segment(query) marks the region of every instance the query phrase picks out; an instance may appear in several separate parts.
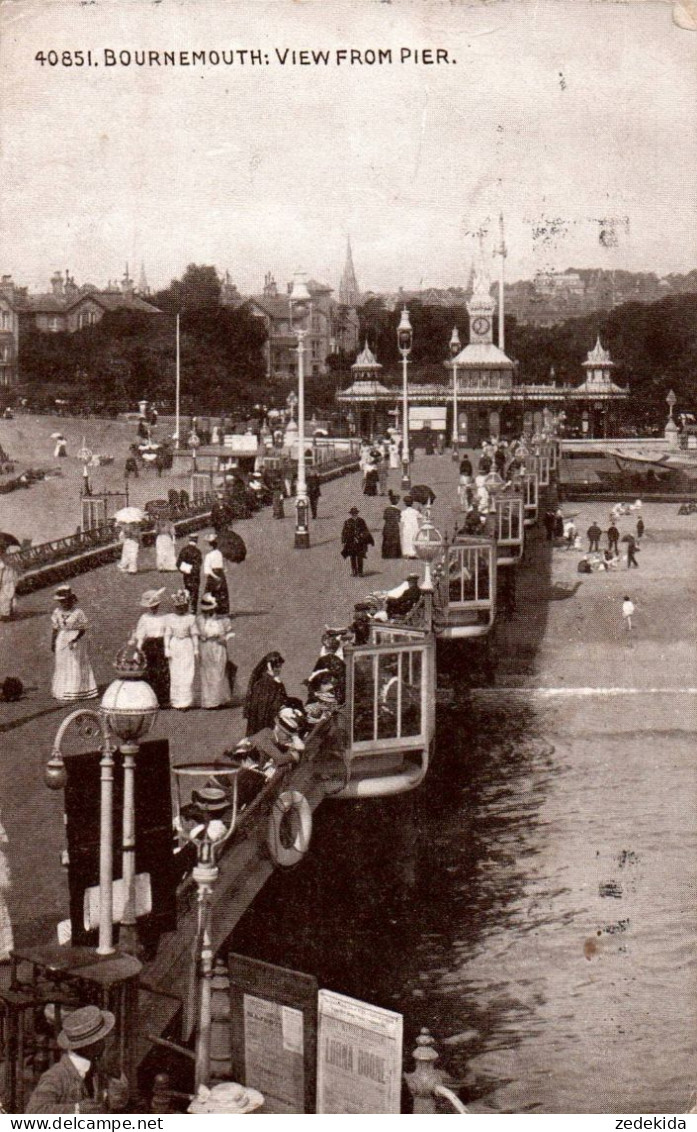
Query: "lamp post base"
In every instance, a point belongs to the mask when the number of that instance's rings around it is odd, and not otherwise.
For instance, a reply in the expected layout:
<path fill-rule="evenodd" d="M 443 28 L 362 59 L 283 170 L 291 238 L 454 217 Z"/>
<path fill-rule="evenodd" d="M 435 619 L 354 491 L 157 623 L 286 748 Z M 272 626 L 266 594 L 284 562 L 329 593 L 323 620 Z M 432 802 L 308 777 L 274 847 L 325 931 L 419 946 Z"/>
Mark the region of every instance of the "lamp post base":
<path fill-rule="evenodd" d="M 402 475 L 400 485 L 403 491 L 411 488 L 411 478 L 408 464 L 403 463 L 402 468 Z"/>
<path fill-rule="evenodd" d="M 144 950 L 143 945 L 139 938 L 136 924 L 131 924 L 121 923 L 119 928 L 118 943 L 118 951 L 139 960 L 143 958 Z"/>
<path fill-rule="evenodd" d="M 308 529 L 297 529 L 296 527 L 294 538 L 294 547 L 297 549 L 310 549 L 310 535 Z"/>

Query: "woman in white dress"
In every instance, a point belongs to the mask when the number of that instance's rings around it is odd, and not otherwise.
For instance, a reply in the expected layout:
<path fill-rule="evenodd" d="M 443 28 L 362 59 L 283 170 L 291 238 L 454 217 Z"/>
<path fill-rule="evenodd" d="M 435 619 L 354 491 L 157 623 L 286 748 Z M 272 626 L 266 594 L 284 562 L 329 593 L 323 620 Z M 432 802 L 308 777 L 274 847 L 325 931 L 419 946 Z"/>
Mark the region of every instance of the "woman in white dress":
<path fill-rule="evenodd" d="M 52 633 L 51 647 L 55 657 L 54 673 L 52 684 L 52 697 L 61 702 L 68 702 L 97 697 L 98 689 L 87 651 L 85 638 L 88 622 L 84 612 L 78 608 L 77 598 L 69 585 L 63 584 L 55 590 L 55 599 L 58 604 L 51 617 Z"/>
<path fill-rule="evenodd" d="M 175 531 L 173 523 L 167 518 L 162 518 L 157 521 L 156 528 L 156 540 L 155 544 L 156 556 L 156 567 L 159 572 L 172 572 L 177 570 L 175 543 Z"/>
<path fill-rule="evenodd" d="M 223 616 L 217 616 L 217 600 L 211 593 L 205 593 L 201 600 L 201 612 L 196 618 L 200 641 L 200 661 L 201 707 L 207 709 L 216 709 L 230 702 L 232 692 L 228 673 L 229 663 L 226 642 L 235 636 L 230 618 Z"/>
<path fill-rule="evenodd" d="M 414 541 L 423 521 L 420 512 L 414 507 L 412 497 L 404 496 L 405 507 L 401 513 L 399 522 L 402 557 L 411 559 L 417 557 Z"/>
<path fill-rule="evenodd" d="M 181 710 L 186 710 L 193 705 L 193 692 L 197 661 L 199 657 L 199 632 L 195 615 L 189 612 L 189 594 L 184 590 L 180 590 L 171 597 L 175 612 L 165 617 L 164 642 L 165 655 L 169 663 L 170 679 L 170 702 L 172 707 Z"/>
<path fill-rule="evenodd" d="M 136 574 L 138 570 L 139 536 L 139 529 L 137 524 L 126 524 L 121 528 L 120 538 L 122 542 L 122 552 L 120 560 L 116 567 L 123 573 Z"/>
<path fill-rule="evenodd" d="M 14 560 L 14 555 L 20 552 L 18 547 L 9 547 L 3 556 L 0 556 L 0 620 L 10 620 L 14 614 L 15 608 L 15 595 L 17 584 L 21 576 L 21 570 Z"/>

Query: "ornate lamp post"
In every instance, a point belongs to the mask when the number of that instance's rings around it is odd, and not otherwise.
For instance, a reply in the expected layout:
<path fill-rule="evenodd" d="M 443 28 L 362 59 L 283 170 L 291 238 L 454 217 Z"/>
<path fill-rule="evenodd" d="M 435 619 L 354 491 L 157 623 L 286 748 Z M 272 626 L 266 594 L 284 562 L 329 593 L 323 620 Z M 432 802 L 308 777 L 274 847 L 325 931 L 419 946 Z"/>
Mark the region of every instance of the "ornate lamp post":
<path fill-rule="evenodd" d="M 666 402 L 669 407 L 669 416 L 664 429 L 664 435 L 666 439 L 671 447 L 679 447 L 678 427 L 674 420 L 673 413 L 677 398 L 673 390 L 671 388 L 666 397 Z"/>
<path fill-rule="evenodd" d="M 408 358 L 412 348 L 413 340 L 413 333 L 409 317 L 408 309 L 404 307 L 401 313 L 401 318 L 397 331 L 398 349 L 402 357 L 403 369 L 402 424 L 402 473 L 401 486 L 403 490 L 408 490 L 411 486 L 409 463 L 409 430 L 408 407 Z"/>
<path fill-rule="evenodd" d="M 62 722 L 55 736 L 51 755 L 44 769 L 44 780 L 49 789 L 58 790 L 65 788 L 67 777 L 61 743 L 73 723 L 82 739 L 89 739 L 98 732 L 102 736 L 102 756 L 100 762 L 100 839 L 99 862 L 99 932 L 97 953 L 106 956 L 114 953 L 113 933 L 113 778 L 115 745 L 109 733 L 104 715 L 91 709 L 79 708 L 68 715 Z"/>
<path fill-rule="evenodd" d="M 309 526 L 309 500 L 307 494 L 305 458 L 304 366 L 305 340 L 308 331 L 305 325 L 309 312 L 311 296 L 307 288 L 304 273 L 296 273 L 289 299 L 291 331 L 295 333 L 298 343 L 297 349 L 298 357 L 298 471 L 296 495 L 296 512 L 295 547 L 305 549 L 310 547 Z M 293 320 L 294 314 L 300 321 L 300 325 L 293 329 Z"/>
<path fill-rule="evenodd" d="M 434 589 L 431 571 L 431 564 L 441 557 L 443 549 L 443 537 L 431 521 L 430 506 L 425 509 L 425 519 L 414 540 L 414 548 L 420 560 L 424 562 L 425 567 L 424 580 L 419 589 L 424 593 L 426 629 L 431 631 L 433 622 L 433 593 Z"/>
<path fill-rule="evenodd" d="M 124 908 L 122 916 L 121 949 L 132 953 L 136 948 L 135 869 L 135 808 L 134 789 L 135 757 L 139 750 L 138 741 L 148 735 L 158 711 L 158 703 L 152 688 L 142 678 L 145 671 L 145 659 L 139 650 L 127 646 L 118 653 L 114 666 L 118 676 L 105 691 L 99 712 L 82 707 L 68 715 L 61 724 L 54 740 L 51 756 L 45 767 L 44 780 L 49 789 L 64 789 L 67 780 L 62 743 L 69 728 L 74 724 L 84 740 L 99 732 L 102 739 L 102 756 L 100 762 L 99 936 L 97 951 L 101 956 L 114 953 L 113 938 L 113 791 L 115 739 L 120 740 L 124 763 L 123 842 L 122 882 L 124 893 Z"/>
<path fill-rule="evenodd" d="M 123 760 L 124 785 L 123 790 L 122 880 L 124 895 L 124 905 L 121 924 L 120 943 L 122 950 L 132 953 L 137 949 L 135 883 L 135 764 L 140 741 L 145 738 L 151 729 L 159 709 L 157 698 L 152 688 L 143 678 L 146 668 L 145 658 L 139 650 L 127 646 L 118 653 L 114 666 L 118 676 L 105 691 L 102 701 L 101 710 L 111 731 L 119 741 Z"/>
<path fill-rule="evenodd" d="M 195 1073 L 195 1090 L 209 1084 L 210 1074 L 212 1013 L 211 1004 L 214 952 L 212 937 L 211 915 L 213 890 L 219 876 L 218 858 L 222 848 L 232 835 L 237 824 L 238 806 L 237 777 L 241 768 L 200 763 L 173 768 L 176 782 L 176 825 L 181 843 L 191 842 L 195 847 L 197 859 L 192 875 L 197 886 L 198 918 L 196 960 L 199 975 Z M 181 790 L 186 782 L 194 784 L 190 802 L 182 806 Z M 192 1002 L 186 1006 L 192 1010 Z M 200 783 L 196 789 L 195 779 Z"/>
<path fill-rule="evenodd" d="M 452 333 L 449 345 L 449 349 L 453 374 L 453 422 L 452 439 L 453 459 L 457 460 L 459 455 L 458 449 L 459 443 L 458 400 L 458 368 L 456 359 L 461 350 L 461 344 L 457 327 L 454 327 Z"/>

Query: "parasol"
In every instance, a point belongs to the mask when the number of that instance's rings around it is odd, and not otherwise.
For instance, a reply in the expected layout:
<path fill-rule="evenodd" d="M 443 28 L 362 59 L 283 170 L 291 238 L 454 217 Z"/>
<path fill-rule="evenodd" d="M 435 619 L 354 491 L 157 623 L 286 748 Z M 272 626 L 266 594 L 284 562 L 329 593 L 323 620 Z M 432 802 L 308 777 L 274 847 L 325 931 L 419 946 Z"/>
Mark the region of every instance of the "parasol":
<path fill-rule="evenodd" d="M 636 542 L 635 537 L 630 534 L 626 534 L 621 537 L 620 541 L 624 543 Z"/>
<path fill-rule="evenodd" d="M 140 508 L 133 506 L 128 506 L 116 512 L 113 517 L 115 522 L 119 524 L 139 523 L 144 521 L 146 517 L 144 513 Z"/>
<path fill-rule="evenodd" d="M 14 536 L 6 532 L 0 532 L 0 554 L 10 547 L 20 547 L 20 541 Z"/>
<path fill-rule="evenodd" d="M 246 546 L 241 536 L 233 530 L 229 528 L 219 532 L 218 537 L 218 546 L 223 556 L 230 562 L 239 564 L 244 561 L 246 554 Z"/>
<path fill-rule="evenodd" d="M 413 487 L 405 493 L 411 495 L 412 499 L 424 505 L 435 503 L 436 496 L 432 489 L 427 485 L 420 484 Z"/>
<path fill-rule="evenodd" d="M 65 439 L 64 435 L 59 432 L 55 432 L 50 435 L 50 439 L 57 440 L 61 440 Z"/>

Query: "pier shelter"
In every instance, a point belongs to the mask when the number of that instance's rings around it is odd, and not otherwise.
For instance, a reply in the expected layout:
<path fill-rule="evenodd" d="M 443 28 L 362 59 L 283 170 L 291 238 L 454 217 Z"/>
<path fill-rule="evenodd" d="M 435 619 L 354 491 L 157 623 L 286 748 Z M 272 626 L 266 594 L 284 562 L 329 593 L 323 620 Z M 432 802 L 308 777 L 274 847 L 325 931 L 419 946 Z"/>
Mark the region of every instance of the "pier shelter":
<path fill-rule="evenodd" d="M 454 436 L 454 417 L 457 412 L 457 441 L 462 447 L 476 447 L 489 437 L 531 435 L 542 432 L 557 433 L 562 425 L 579 431 L 586 437 L 613 435 L 619 421 L 619 411 L 629 392 L 611 380 L 614 363 L 599 339 L 582 364 L 586 379 L 578 386 L 552 380 L 548 383 L 525 383 L 518 380 L 518 366 L 493 340 L 495 303 L 485 280 L 478 280 L 468 305 L 469 339 L 467 345 L 445 364 L 450 376 L 446 382 L 423 384 L 412 381 L 408 383 L 409 431 L 412 446 L 421 447 L 427 421 L 432 435 L 438 433 L 449 439 Z M 366 345 L 352 368 L 354 380 L 350 387 L 336 394 L 338 403 L 347 411 L 357 434 L 367 436 L 384 433 L 389 422 L 401 429 L 402 383 L 388 386 L 377 379 L 380 364 Z"/>

